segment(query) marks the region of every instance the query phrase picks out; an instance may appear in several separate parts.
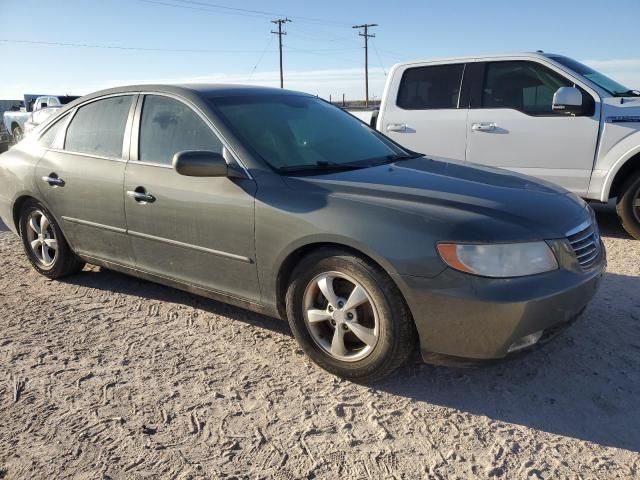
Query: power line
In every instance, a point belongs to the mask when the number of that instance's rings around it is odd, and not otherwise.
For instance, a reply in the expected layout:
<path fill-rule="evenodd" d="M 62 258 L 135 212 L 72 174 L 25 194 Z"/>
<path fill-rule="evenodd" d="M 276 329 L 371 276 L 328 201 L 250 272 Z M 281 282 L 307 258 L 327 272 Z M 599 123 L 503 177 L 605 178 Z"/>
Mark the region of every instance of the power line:
<path fill-rule="evenodd" d="M 256 53 L 262 50 L 229 50 L 207 49 L 181 49 L 159 48 L 152 47 L 150 48 L 144 47 L 113 45 L 78 43 L 46 41 L 37 41 L 17 39 L 0 39 L 0 42 L 29 45 L 45 45 L 66 47 L 93 48 L 105 49 L 138 51 L 153 52 L 186 53 Z"/>
<path fill-rule="evenodd" d="M 364 37 L 365 45 L 364 47 L 365 51 L 365 107 L 369 107 L 369 94 L 368 71 L 368 38 L 374 38 L 376 34 L 369 34 L 368 31 L 369 28 L 379 26 L 376 24 L 363 24 L 354 26 L 351 28 L 358 29 L 363 29 L 363 32 L 359 32 L 359 36 Z"/>
<path fill-rule="evenodd" d="M 272 34 L 277 34 L 279 41 L 279 55 L 280 77 L 280 88 L 283 88 L 283 63 L 282 52 L 283 50 L 282 37 L 287 34 L 282 29 L 283 24 L 291 22 L 291 20 L 287 18 L 279 18 L 270 22 L 278 25 L 278 32 L 271 31 Z"/>
<path fill-rule="evenodd" d="M 258 60 L 252 70 L 247 81 L 250 81 L 258 66 L 261 62 L 272 42 L 274 37 L 269 37 L 269 39 L 267 43 Z"/>
<path fill-rule="evenodd" d="M 376 46 L 375 42 L 372 41 L 372 46 L 376 54 L 378 61 L 383 72 L 385 77 L 387 76 L 387 73 L 382 62 L 380 55 Z"/>
<path fill-rule="evenodd" d="M 172 7 L 207 11 L 214 13 L 245 16 L 257 18 L 271 18 L 274 16 L 292 18 L 297 22 L 321 25 L 330 26 L 339 26 L 341 27 L 348 26 L 348 24 L 327 19 L 312 17 L 286 15 L 280 12 L 274 12 L 236 7 L 232 7 L 209 2 L 193 0 L 169 0 L 165 1 L 155 0 L 136 0 L 141 2 L 155 4 Z"/>

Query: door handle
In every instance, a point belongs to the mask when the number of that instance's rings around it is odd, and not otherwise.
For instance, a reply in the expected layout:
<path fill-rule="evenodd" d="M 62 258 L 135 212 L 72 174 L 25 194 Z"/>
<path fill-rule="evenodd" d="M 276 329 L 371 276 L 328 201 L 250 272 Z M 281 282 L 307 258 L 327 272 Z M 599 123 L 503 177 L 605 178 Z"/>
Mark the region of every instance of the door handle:
<path fill-rule="evenodd" d="M 473 123 L 472 126 L 472 130 L 475 131 L 491 131 L 496 129 L 497 128 L 497 124 L 493 122 L 483 122 L 479 123 Z"/>
<path fill-rule="evenodd" d="M 41 180 L 47 183 L 51 186 L 64 186 L 65 183 L 64 180 L 58 177 L 57 174 L 52 172 L 47 176 L 43 176 Z"/>
<path fill-rule="evenodd" d="M 386 128 L 387 131 L 392 132 L 402 132 L 406 131 L 407 127 L 407 123 L 402 123 L 400 124 L 388 124 Z"/>
<path fill-rule="evenodd" d="M 147 203 L 151 203 L 155 201 L 155 197 L 151 194 L 147 193 L 142 187 L 138 187 L 133 191 L 127 191 L 126 193 L 129 197 L 134 199 L 136 202 L 145 204 Z"/>

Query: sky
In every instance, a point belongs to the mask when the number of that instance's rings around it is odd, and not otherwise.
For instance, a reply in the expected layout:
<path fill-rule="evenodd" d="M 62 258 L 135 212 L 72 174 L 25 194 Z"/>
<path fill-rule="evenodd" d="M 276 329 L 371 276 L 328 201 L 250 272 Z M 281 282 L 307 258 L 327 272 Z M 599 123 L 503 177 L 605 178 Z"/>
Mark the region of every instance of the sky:
<path fill-rule="evenodd" d="M 0 78 L 0 99 L 19 99 L 24 94 L 83 94 L 112 86 L 142 83 L 248 83 L 279 87 L 278 42 L 271 19 L 287 17 L 293 21 L 285 25 L 284 48 L 284 87 L 332 98 L 364 99 L 364 42 L 352 25 L 377 22 L 369 50 L 370 98 L 380 98 L 389 67 L 401 61 L 463 55 L 542 50 L 567 55 L 598 69 L 631 89 L 640 89 L 640 51 L 637 38 L 640 0 L 619 0 L 607 7 L 597 0 L 567 1 L 539 0 L 535 2 L 495 0 L 489 2 L 412 0 L 394 1 L 352 0 L 295 1 L 287 0 L 0 0 L 0 56 L 2 63 Z"/>

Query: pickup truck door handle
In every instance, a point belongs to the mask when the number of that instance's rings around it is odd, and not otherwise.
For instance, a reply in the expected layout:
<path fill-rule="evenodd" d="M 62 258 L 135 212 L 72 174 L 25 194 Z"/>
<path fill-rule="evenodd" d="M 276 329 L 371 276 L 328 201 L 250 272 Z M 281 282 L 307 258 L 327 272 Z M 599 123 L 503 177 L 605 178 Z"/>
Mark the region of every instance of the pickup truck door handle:
<path fill-rule="evenodd" d="M 61 187 L 65 185 L 65 184 L 64 180 L 58 177 L 56 173 L 51 173 L 47 176 L 43 176 L 41 180 L 47 183 L 51 186 L 59 186 Z"/>
<path fill-rule="evenodd" d="M 407 127 L 408 126 L 404 123 L 400 123 L 402 124 L 388 124 L 386 128 L 387 131 L 392 132 L 402 132 L 406 131 Z"/>
<path fill-rule="evenodd" d="M 493 122 L 482 122 L 480 123 L 473 123 L 471 127 L 473 131 L 491 131 L 496 129 L 497 128 L 497 124 Z"/>
<path fill-rule="evenodd" d="M 143 187 L 138 187 L 133 191 L 127 191 L 126 194 L 131 198 L 132 198 L 137 202 L 142 204 L 151 203 L 155 201 L 155 197 L 151 194 L 147 193 Z"/>

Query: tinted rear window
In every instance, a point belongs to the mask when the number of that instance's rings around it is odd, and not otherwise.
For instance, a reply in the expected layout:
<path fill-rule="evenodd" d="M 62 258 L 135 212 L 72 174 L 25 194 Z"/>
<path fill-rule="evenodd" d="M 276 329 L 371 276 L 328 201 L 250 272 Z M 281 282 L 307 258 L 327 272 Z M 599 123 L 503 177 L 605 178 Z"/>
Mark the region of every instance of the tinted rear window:
<path fill-rule="evenodd" d="M 67 131 L 64 149 L 70 151 L 114 158 L 121 158 L 122 154 L 124 133 L 132 98 L 131 96 L 117 96 L 95 101 L 80 108 L 72 120 Z"/>
<path fill-rule="evenodd" d="M 453 109 L 457 108 L 464 64 L 455 64 L 453 65 L 440 65 L 424 67 L 412 68 L 405 71 L 401 81 L 396 104 L 402 109 Z"/>

